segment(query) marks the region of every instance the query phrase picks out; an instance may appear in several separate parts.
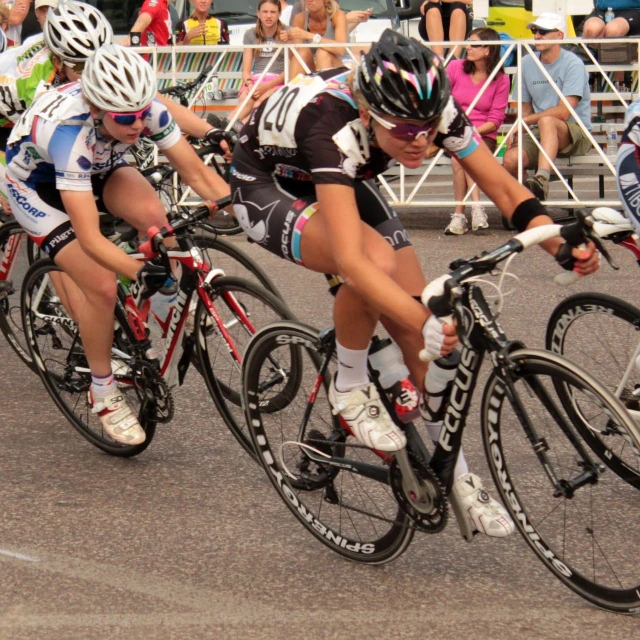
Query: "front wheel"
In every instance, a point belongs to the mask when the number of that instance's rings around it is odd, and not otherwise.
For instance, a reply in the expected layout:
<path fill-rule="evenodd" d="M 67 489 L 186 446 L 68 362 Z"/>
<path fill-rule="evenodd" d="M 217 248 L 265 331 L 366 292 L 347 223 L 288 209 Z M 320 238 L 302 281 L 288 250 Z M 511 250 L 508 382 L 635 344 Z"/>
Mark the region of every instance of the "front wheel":
<path fill-rule="evenodd" d="M 640 310 L 625 301 L 605 294 L 591 292 L 572 295 L 561 302 L 554 310 L 548 323 L 546 335 L 546 348 L 554 353 L 561 354 L 584 369 L 595 373 L 598 379 L 619 399 L 636 421 L 640 423 Z M 589 423 L 583 415 L 584 437 L 590 440 L 590 446 L 608 466 L 618 473 L 625 474 L 640 489 L 640 460 L 629 446 L 624 434 L 616 431 L 613 424 L 602 424 L 603 429 Z M 563 404 L 568 405 L 572 403 L 571 389 L 560 385 L 558 392 Z"/>
<path fill-rule="evenodd" d="M 210 312 L 203 301 L 199 299 L 194 316 L 194 325 L 198 330 L 196 337 L 196 366 L 204 376 L 208 389 L 226 424 L 244 449 L 255 459 L 255 455 L 245 423 L 241 405 L 241 368 L 245 350 L 249 341 L 258 330 L 270 323 L 284 319 L 296 319 L 282 300 L 258 285 L 241 278 L 229 277 L 219 277 L 208 286 L 208 296 L 214 307 L 214 312 Z"/>
<path fill-rule="evenodd" d="M 638 526 L 640 492 L 629 480 L 606 464 L 585 436 L 584 417 L 598 429 L 615 428 L 636 456 L 640 455 L 640 436 L 636 425 L 616 398 L 601 384 L 582 370 L 560 357 L 543 351 L 519 350 L 510 355 L 510 366 L 489 376 L 482 402 L 482 431 L 485 451 L 494 481 L 505 505 L 525 540 L 545 566 L 560 580 L 579 595 L 596 605 L 616 612 L 631 613 L 640 608 L 640 530 Z M 572 404 L 564 404 L 557 391 L 560 387 L 570 389 Z"/>

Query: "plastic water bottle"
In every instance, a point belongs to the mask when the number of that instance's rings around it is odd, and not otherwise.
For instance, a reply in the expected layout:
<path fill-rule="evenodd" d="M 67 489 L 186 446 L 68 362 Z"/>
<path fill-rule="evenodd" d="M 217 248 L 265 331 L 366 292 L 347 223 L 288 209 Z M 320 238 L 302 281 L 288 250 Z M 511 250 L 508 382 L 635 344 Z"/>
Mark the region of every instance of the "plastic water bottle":
<path fill-rule="evenodd" d="M 164 340 L 169 322 L 177 297 L 178 283 L 173 279 L 169 277 L 161 289 L 151 297 L 150 309 L 148 319 L 148 327 L 153 345 L 159 360 L 162 361 L 166 352 Z"/>
<path fill-rule="evenodd" d="M 451 388 L 460 359 L 460 353 L 454 350 L 451 354 L 437 359 L 431 362 L 425 380 L 425 389 L 428 396 L 423 404 L 423 418 L 431 422 L 438 422 L 443 419 L 450 394 Z"/>
<path fill-rule="evenodd" d="M 614 10 L 610 7 L 609 7 L 606 12 L 604 16 L 605 25 L 612 21 L 615 17 Z"/>
<path fill-rule="evenodd" d="M 401 352 L 397 345 L 389 339 L 381 339 L 374 337 L 369 353 L 369 361 L 371 365 L 378 373 L 381 386 L 391 393 L 397 417 L 404 423 L 408 423 L 419 416 L 419 394 L 410 377 L 409 371 L 404 363 Z"/>
<path fill-rule="evenodd" d="M 618 151 L 618 139 L 616 125 L 613 123 L 608 123 L 606 131 L 606 137 L 607 155 L 609 158 L 616 159 Z"/>

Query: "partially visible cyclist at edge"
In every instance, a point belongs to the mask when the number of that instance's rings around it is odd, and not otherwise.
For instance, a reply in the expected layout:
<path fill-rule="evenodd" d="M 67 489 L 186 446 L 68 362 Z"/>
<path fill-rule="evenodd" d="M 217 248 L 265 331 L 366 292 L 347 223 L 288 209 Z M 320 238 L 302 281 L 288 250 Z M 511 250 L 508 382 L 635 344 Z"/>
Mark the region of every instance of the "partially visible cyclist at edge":
<path fill-rule="evenodd" d="M 29 38 L 29 44 L 8 50 L 0 56 L 0 206 L 7 209 L 4 175 L 4 150 L 13 125 L 39 94 L 48 89 L 77 81 L 80 77 L 87 57 L 102 45 L 113 43 L 113 30 L 105 16 L 97 9 L 90 5 L 69 0 L 54 9 L 49 9 L 41 38 Z M 214 128 L 188 109 L 167 99 L 157 96 L 167 106 L 183 132 L 221 146 L 224 151 L 229 151 L 224 133 Z"/>
<path fill-rule="evenodd" d="M 635 100 L 627 109 L 624 122 L 624 130 L 618 151 L 616 168 L 618 192 L 627 217 L 630 221 L 636 233 L 640 234 L 640 100 Z"/>
<path fill-rule="evenodd" d="M 419 168 L 431 143 L 448 150 L 519 230 L 552 222 L 542 204 L 498 164 L 450 94 L 450 87 L 442 61 L 418 42 L 387 29 L 353 71 L 340 68 L 298 77 L 275 93 L 252 114 L 234 151 L 230 178 L 235 213 L 250 238 L 278 256 L 324 274 L 339 274 L 345 282 L 333 302 L 338 362 L 337 375 L 331 382 L 328 396 L 334 411 L 344 418 L 358 442 L 381 451 L 396 451 L 406 446 L 405 434 L 394 425 L 367 374 L 367 353 L 376 324 L 380 320 L 400 347 L 413 378 L 422 388 L 428 366 L 417 357 L 423 347 L 433 358 L 450 353 L 457 343 L 454 326 L 443 325 L 418 301 L 426 283 L 416 254 L 398 218 L 371 180 L 397 161 L 409 168 Z M 478 477 L 469 472 L 462 452 L 455 468 L 454 490 L 466 505 L 474 529 L 494 537 L 508 536 L 515 528 L 505 509 L 486 494 Z M 580 252 L 555 239 L 546 243 L 544 248 L 564 265 L 584 275 L 598 269 L 594 246 Z M 437 441 L 441 423 L 427 424 L 431 438 Z"/>
<path fill-rule="evenodd" d="M 116 441 L 132 445 L 144 442 L 145 434 L 132 410 L 115 384 L 110 357 L 113 337 L 117 273 L 145 286 L 149 295 L 160 290 L 173 275 L 161 267 L 148 263 L 143 266 L 100 234 L 98 210 L 105 211 L 128 222 L 144 234 L 150 226 L 168 225 L 163 206 L 153 188 L 138 171 L 124 162 L 123 157 L 140 136 L 150 137 L 189 186 L 205 200 L 215 200 L 229 192 L 223 181 L 224 193 L 209 178 L 214 172 L 200 160 L 163 104 L 155 99 L 157 80 L 152 67 L 132 50 L 113 44 L 103 46 L 87 59 L 81 81 L 42 93 L 16 124 L 8 141 L 7 154 L 8 197 L 16 219 L 30 236 L 61 268 L 81 291 L 71 285 L 64 298 L 71 301 L 70 311 L 77 323 L 91 371 L 92 382 L 89 399 L 107 434 Z"/>

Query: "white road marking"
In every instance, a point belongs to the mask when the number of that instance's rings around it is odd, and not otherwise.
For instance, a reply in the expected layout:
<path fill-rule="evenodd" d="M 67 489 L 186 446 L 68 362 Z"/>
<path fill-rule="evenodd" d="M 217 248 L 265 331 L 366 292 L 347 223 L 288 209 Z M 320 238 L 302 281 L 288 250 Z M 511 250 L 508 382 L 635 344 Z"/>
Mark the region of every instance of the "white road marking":
<path fill-rule="evenodd" d="M 0 555 L 8 556 L 16 559 L 25 561 L 30 562 L 39 562 L 40 559 L 22 554 L 14 552 L 8 550 L 0 549 Z"/>

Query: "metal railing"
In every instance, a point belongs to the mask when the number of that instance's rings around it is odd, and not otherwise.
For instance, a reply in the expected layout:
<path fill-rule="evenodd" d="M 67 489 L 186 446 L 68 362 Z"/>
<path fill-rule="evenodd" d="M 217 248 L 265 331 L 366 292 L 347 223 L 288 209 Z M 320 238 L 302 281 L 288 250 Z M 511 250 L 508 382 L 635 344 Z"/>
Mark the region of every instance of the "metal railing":
<path fill-rule="evenodd" d="M 443 193 L 448 188 L 451 193 L 451 180 L 442 180 L 442 172 L 449 172 L 448 161 L 441 150 L 426 160 L 419 170 L 408 171 L 400 165 L 381 177 L 382 189 L 391 204 L 398 207 L 450 207 L 468 202 L 473 187 L 470 187 L 462 201 L 457 201 Z M 587 45 L 623 45 L 637 47 L 640 55 L 640 40 L 622 38 L 602 40 L 569 39 L 555 42 L 577 46 L 587 61 L 586 70 L 593 75 L 591 85 L 596 84 L 603 90 L 594 92 L 591 103 L 602 117 L 612 114 L 622 120 L 629 103 L 638 93 L 637 64 L 601 64 Z M 249 47 L 185 46 L 157 48 L 141 48 L 140 53 L 148 53 L 159 77 L 174 83 L 182 79 L 192 79 L 205 64 L 214 64 L 209 75 L 231 83 L 241 78 L 241 54 L 246 48 L 261 49 L 260 45 Z M 567 199 L 547 201 L 549 205 L 567 207 L 620 206 L 616 189 L 610 189 L 612 197 L 605 200 L 587 197 L 593 181 L 585 181 L 582 186 L 576 167 L 598 167 L 597 171 L 606 176 L 615 176 L 614 158 L 609 157 L 592 131 L 581 121 L 572 105 L 553 82 L 545 66 L 536 60 L 541 73 L 549 83 L 549 90 L 554 91 L 593 146 L 587 157 L 578 158 L 572 165 L 573 173 L 579 179 L 571 183 L 563 173 L 564 164 L 553 161 L 533 135 L 540 152 L 551 164 L 552 172 L 566 191 Z M 504 137 L 493 154 L 499 157 L 509 138 L 516 131 L 519 156 L 518 178 L 523 181 L 522 152 L 523 133 L 532 134 L 531 127 L 522 119 L 522 79 L 520 71 L 523 56 L 535 54 L 535 40 L 523 40 L 493 43 L 507 46 L 498 65 L 487 79 L 468 109 L 469 114 L 511 54 L 515 50 L 517 65 L 504 70 L 514 77 L 511 95 L 511 104 L 515 117 L 513 122 L 502 127 L 500 132 Z M 238 113 L 251 99 L 255 89 L 277 61 L 284 59 L 285 78 L 289 75 L 292 57 L 296 58 L 300 65 L 308 70 L 298 50 L 304 48 L 331 48 L 326 45 L 302 44 L 298 45 L 273 45 L 274 55 L 269 61 L 258 81 L 242 99 Z M 633 81 L 629 91 L 622 91 L 610 76 L 621 71 L 633 73 Z M 346 43 L 331 45 L 346 50 L 343 60 L 353 63 L 357 61 L 354 51 L 362 48 L 363 44 Z M 192 61 L 198 54 L 209 61 L 199 66 Z M 229 56 L 236 55 L 236 66 L 228 64 Z M 202 97 L 197 92 L 191 99 L 191 105 Z M 179 61 L 188 57 L 191 63 L 180 65 Z M 462 43 L 444 43 L 452 48 Z M 618 122 L 618 134 L 623 126 Z"/>

